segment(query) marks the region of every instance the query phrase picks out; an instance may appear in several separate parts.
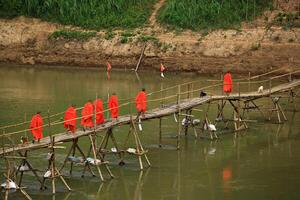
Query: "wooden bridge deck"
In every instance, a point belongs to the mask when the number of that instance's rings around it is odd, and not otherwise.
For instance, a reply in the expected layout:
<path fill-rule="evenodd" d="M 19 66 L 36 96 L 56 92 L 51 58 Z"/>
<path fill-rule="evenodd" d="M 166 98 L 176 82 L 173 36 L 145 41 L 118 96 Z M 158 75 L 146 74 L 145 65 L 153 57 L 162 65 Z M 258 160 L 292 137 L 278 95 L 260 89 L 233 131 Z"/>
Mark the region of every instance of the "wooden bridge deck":
<path fill-rule="evenodd" d="M 142 119 L 143 121 L 162 117 L 171 115 L 178 112 L 179 107 L 181 111 L 188 110 L 203 104 L 214 101 L 223 100 L 242 100 L 257 99 L 284 92 L 288 91 L 296 87 L 300 86 L 300 80 L 295 80 L 288 83 L 281 84 L 270 89 L 272 90 L 266 89 L 262 92 L 264 93 L 259 93 L 256 91 L 253 92 L 237 93 L 230 94 L 229 96 L 225 95 L 217 95 L 193 98 L 189 99 L 182 100 L 179 104 L 173 104 L 160 108 L 158 108 L 148 111 Z M 6 149 L 0 149 L 0 156 L 11 153 L 15 151 L 32 150 L 48 147 L 51 144 L 50 137 L 45 137 L 39 143 L 24 145 L 19 144 L 14 147 L 10 147 Z M 55 143 L 63 142 L 67 142 L 80 137 L 86 136 L 95 131 L 93 130 L 89 130 L 85 131 L 81 130 L 77 130 L 75 134 L 69 134 L 63 133 L 52 135 L 55 136 Z M 96 127 L 96 132 L 98 133 L 112 127 L 126 124 L 130 124 L 131 119 L 129 115 L 123 115 L 125 116 L 120 116 L 118 120 L 113 122 L 109 121 L 103 124 Z"/>

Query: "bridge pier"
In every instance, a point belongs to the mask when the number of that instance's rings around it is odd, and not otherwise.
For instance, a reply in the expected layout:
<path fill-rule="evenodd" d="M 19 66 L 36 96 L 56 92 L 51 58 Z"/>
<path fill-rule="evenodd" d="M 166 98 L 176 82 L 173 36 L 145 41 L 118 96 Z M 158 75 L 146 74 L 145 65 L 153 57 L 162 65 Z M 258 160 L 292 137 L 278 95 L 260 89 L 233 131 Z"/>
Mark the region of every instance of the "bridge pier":
<path fill-rule="evenodd" d="M 97 152 L 96 141 L 96 137 L 95 133 L 87 135 L 89 138 L 91 143 L 87 157 L 89 157 L 92 152 L 93 155 L 94 163 L 92 164 L 96 166 L 98 173 L 100 177 L 101 181 L 105 181 L 104 180 L 103 174 L 100 167 L 101 166 L 103 165 L 107 173 L 109 174 L 110 178 L 114 178 L 114 176 L 111 171 L 108 165 L 108 162 L 104 160 L 104 155 L 101 153 Z M 85 167 L 83 171 L 83 176 L 87 168 L 87 163 L 88 163 L 87 161 Z M 98 159 L 99 157 L 99 161 Z"/>
<path fill-rule="evenodd" d="M 42 185 L 42 181 L 38 175 L 36 171 L 36 169 L 34 169 L 28 160 L 28 152 L 26 149 L 23 155 L 21 152 L 18 152 L 18 153 L 22 158 L 22 159 L 18 167 L 17 166 L 16 177 L 17 177 L 19 172 L 20 172 L 20 176 L 19 178 L 18 185 L 20 188 L 22 183 L 23 177 L 23 175 L 25 171 L 31 171 L 36 178 L 38 182 Z M 25 169 L 24 168 L 26 168 L 27 165 L 28 169 Z M 22 171 L 21 169 L 23 166 L 23 169 Z M 42 189 L 44 189 L 43 187 Z"/>
<path fill-rule="evenodd" d="M 281 106 L 279 100 L 280 102 L 281 97 L 277 96 L 279 97 L 271 97 L 271 100 L 274 106 L 270 111 L 269 120 L 271 120 L 271 116 L 273 112 L 276 112 L 278 121 L 278 123 L 283 123 L 283 121 L 287 121 L 287 118 Z M 281 117 L 283 117 L 283 119 L 283 120 L 282 121 Z"/>
<path fill-rule="evenodd" d="M 104 159 L 105 155 L 105 154 L 110 153 L 118 154 L 120 161 L 119 160 L 119 165 L 121 165 L 121 166 L 125 164 L 124 159 L 124 155 L 125 151 L 124 150 L 120 150 L 120 148 L 119 148 L 116 140 L 113 133 L 113 128 L 109 128 L 106 132 L 104 138 L 103 138 L 97 151 L 97 155 L 100 154 L 102 154 Z M 110 150 L 112 151 L 107 150 L 107 145 L 108 147 L 109 138 L 114 146 L 115 150 Z"/>
<path fill-rule="evenodd" d="M 144 158 L 149 168 L 151 165 L 151 164 L 147 156 L 148 151 L 143 148 L 140 138 L 139 138 L 135 123 L 131 115 L 130 117 L 130 125 L 128 134 L 126 140 L 125 138 L 124 148 L 127 153 L 133 155 L 137 156 L 138 160 L 139 160 L 140 170 L 143 170 L 144 168 L 143 162 L 142 158 Z M 131 135 L 132 135 L 134 139 L 135 143 L 135 149 L 131 148 L 126 149 L 128 148 L 127 147 L 130 136 Z"/>
<path fill-rule="evenodd" d="M 78 150 L 78 151 L 82 157 L 82 160 L 78 162 L 81 162 L 86 161 L 87 157 L 86 156 L 80 147 L 78 143 L 78 138 L 76 138 L 72 140 L 72 145 L 68 153 L 67 154 L 63 164 L 60 168 L 59 171 L 61 172 L 64 168 L 68 161 L 70 162 L 70 170 L 69 172 L 71 176 L 72 174 L 73 168 L 73 164 L 75 161 L 71 159 L 76 157 L 74 157 L 76 154 L 76 150 Z M 88 162 L 86 162 L 85 167 L 87 167 L 92 176 L 95 176 L 94 172 L 92 171 L 91 166 Z M 70 158 L 70 154 L 72 154 L 72 158 Z M 82 178 L 84 175 L 85 174 L 82 174 Z"/>
<path fill-rule="evenodd" d="M 41 186 L 41 190 L 45 188 L 45 183 L 47 178 L 51 179 L 52 187 L 52 194 L 55 194 L 56 192 L 56 188 L 55 179 L 58 177 L 69 191 L 71 191 L 71 189 L 59 171 L 56 167 L 55 158 L 55 150 L 56 148 L 60 148 L 59 146 L 55 146 L 55 137 L 50 136 L 51 143 L 48 148 L 50 149 L 50 151 L 48 155 L 49 156 L 48 161 L 49 159 L 48 166 L 46 173 L 44 174 Z"/>

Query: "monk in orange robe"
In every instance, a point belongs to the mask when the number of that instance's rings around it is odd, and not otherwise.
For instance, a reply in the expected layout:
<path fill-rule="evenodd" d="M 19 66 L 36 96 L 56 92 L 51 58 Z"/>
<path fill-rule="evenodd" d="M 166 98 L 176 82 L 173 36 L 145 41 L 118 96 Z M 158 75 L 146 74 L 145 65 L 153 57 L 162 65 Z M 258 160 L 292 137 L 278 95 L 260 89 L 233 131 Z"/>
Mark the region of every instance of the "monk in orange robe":
<path fill-rule="evenodd" d="M 119 112 L 118 103 L 118 99 L 115 93 L 113 93 L 109 100 L 108 105 L 111 115 L 111 118 L 116 119 L 118 118 Z"/>
<path fill-rule="evenodd" d="M 145 88 L 143 88 L 137 95 L 135 99 L 136 107 L 136 108 L 138 112 L 139 113 L 143 115 L 144 115 L 145 111 L 146 113 L 147 103 L 147 96 L 145 90 Z"/>
<path fill-rule="evenodd" d="M 30 125 L 31 133 L 32 133 L 34 138 L 33 139 L 33 144 L 36 139 L 39 143 L 41 138 L 42 140 L 43 136 L 43 122 L 42 118 L 40 114 L 40 112 L 36 112 L 38 113 L 32 117 Z"/>
<path fill-rule="evenodd" d="M 71 105 L 66 111 L 65 114 L 64 119 L 65 123 L 64 121 L 64 127 L 69 131 L 72 133 L 75 133 L 76 129 L 76 121 L 77 115 L 75 105 Z"/>
<path fill-rule="evenodd" d="M 94 108 L 91 100 L 90 100 L 84 105 L 84 109 L 83 107 L 81 114 L 82 114 L 81 125 L 85 128 L 83 129 L 88 128 L 92 128 L 94 126 L 93 119 L 93 114 Z"/>
<path fill-rule="evenodd" d="M 230 94 L 232 91 L 232 85 L 233 87 L 232 79 L 231 75 L 229 71 L 228 70 L 224 76 L 223 86 L 223 90 L 226 94 Z"/>
<path fill-rule="evenodd" d="M 105 120 L 103 112 L 103 101 L 101 99 L 97 99 L 94 101 L 94 105 L 96 114 L 96 125 L 97 125 L 101 124 L 105 122 Z"/>

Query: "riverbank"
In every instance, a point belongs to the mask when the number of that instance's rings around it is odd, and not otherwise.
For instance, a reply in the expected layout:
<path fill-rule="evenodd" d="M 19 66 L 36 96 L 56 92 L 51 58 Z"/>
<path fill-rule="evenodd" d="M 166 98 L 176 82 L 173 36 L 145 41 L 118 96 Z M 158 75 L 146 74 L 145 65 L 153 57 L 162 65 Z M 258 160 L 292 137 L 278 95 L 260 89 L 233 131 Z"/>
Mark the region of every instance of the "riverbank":
<path fill-rule="evenodd" d="M 170 31 L 158 25 L 155 21 L 151 21 L 149 26 L 137 29 L 127 30 L 105 30 L 96 32 L 94 36 L 84 40 L 60 37 L 49 37 L 54 33 L 63 30 L 86 32 L 80 28 L 51 23 L 32 18 L 19 17 L 12 19 L 0 19 L 0 62 L 23 64 L 62 65 L 67 66 L 94 67 L 105 67 L 108 60 L 112 63 L 114 68 L 135 68 L 144 45 L 147 44 L 140 69 L 149 70 L 158 70 L 160 62 L 164 62 L 169 71 L 181 71 L 205 73 L 211 74 L 229 69 L 237 73 L 248 73 L 257 74 L 283 67 L 290 68 L 300 68 L 300 28 L 287 28 L 281 24 L 273 23 L 280 12 L 290 12 L 289 8 L 282 7 L 280 10 L 267 11 L 264 16 L 250 23 L 244 24 L 239 29 L 225 30 L 218 30 L 210 32 L 176 31 Z"/>

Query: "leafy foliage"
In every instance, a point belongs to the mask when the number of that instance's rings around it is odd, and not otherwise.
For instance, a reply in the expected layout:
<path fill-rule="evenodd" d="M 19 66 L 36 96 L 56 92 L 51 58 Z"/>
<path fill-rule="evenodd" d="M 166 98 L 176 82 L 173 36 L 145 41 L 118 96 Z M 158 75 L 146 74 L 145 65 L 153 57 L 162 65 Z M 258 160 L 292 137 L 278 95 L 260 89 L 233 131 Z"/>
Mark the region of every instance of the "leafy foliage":
<path fill-rule="evenodd" d="M 160 9 L 158 19 L 162 23 L 170 26 L 173 28 L 184 28 L 196 30 L 203 29 L 231 28 L 235 25 L 239 25 L 241 21 L 250 20 L 254 19 L 257 15 L 261 14 L 264 9 L 272 7 L 272 0 L 183 0 L 168 0 L 165 6 Z"/>
<path fill-rule="evenodd" d="M 133 28 L 141 26 L 146 23 L 151 12 L 151 8 L 156 0 L 0 0 L 0 16 L 5 17 L 11 17 L 23 15 L 41 18 L 50 21 L 79 26 L 85 28 L 98 30 L 102 28 L 114 28 L 118 27 L 123 28 Z"/>

